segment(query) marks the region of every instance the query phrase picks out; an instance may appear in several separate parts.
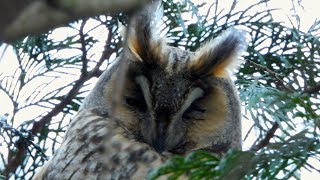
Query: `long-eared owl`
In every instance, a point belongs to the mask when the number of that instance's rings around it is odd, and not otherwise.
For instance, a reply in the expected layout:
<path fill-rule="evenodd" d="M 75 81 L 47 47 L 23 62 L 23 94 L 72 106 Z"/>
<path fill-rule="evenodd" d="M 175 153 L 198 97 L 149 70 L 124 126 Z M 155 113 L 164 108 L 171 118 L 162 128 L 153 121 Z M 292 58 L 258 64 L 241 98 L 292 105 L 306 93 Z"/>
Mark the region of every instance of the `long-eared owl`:
<path fill-rule="evenodd" d="M 53 157 L 42 169 L 36 178 L 53 179 L 123 179 L 139 179 L 145 176 L 150 169 L 159 166 L 165 159 L 163 154 L 184 154 L 196 150 L 201 149 L 216 153 L 224 152 L 230 148 L 241 148 L 241 125 L 240 104 L 235 86 L 230 77 L 230 72 L 241 62 L 240 57 L 245 48 L 245 39 L 243 33 L 236 30 L 229 30 L 213 40 L 207 42 L 195 52 L 186 51 L 168 45 L 165 38 L 159 36 L 159 31 L 156 25 L 159 20 L 155 19 L 155 13 L 159 6 L 153 3 L 132 17 L 125 35 L 123 52 L 114 65 L 103 73 L 96 85 L 85 100 L 79 111 L 70 124 L 63 143 Z"/>

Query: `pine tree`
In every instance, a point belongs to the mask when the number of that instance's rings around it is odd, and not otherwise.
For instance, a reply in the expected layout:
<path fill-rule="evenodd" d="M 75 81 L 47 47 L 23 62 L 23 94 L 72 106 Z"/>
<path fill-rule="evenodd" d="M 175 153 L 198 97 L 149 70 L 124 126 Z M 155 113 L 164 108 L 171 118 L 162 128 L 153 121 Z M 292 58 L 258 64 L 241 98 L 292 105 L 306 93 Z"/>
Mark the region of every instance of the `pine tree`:
<path fill-rule="evenodd" d="M 240 1 L 232 1 L 228 7 L 218 0 L 208 3 L 189 0 L 180 1 L 167 0 L 163 2 L 164 14 L 164 23 L 163 30 L 169 38 L 170 45 L 190 50 L 196 49 L 204 42 L 215 37 L 228 28 L 238 28 L 248 32 L 248 48 L 244 64 L 237 74 L 237 83 L 243 107 L 243 123 L 245 127 L 251 126 L 244 137 L 244 144 L 251 145 L 241 150 L 230 150 L 223 157 L 200 151 L 192 153 L 185 157 L 175 156 L 163 166 L 150 172 L 149 178 L 154 179 L 168 173 L 171 179 L 175 179 L 184 174 L 193 179 L 277 179 L 300 178 L 300 172 L 302 168 L 320 172 L 319 168 L 308 162 L 309 158 L 319 162 L 320 154 L 319 130 L 320 126 L 320 70 L 320 42 L 319 37 L 320 21 L 316 21 L 307 32 L 301 31 L 298 26 L 288 27 L 282 23 L 274 21 L 272 14 L 273 10 L 268 8 L 268 0 L 249 5 L 244 9 L 239 8 Z M 0 91 L 10 103 L 11 111 L 0 118 L 0 141 L 1 145 L 0 178 L 31 178 L 35 172 L 54 152 L 58 148 L 71 117 L 75 114 L 84 98 L 98 77 L 113 61 L 121 53 L 122 41 L 119 28 L 119 21 L 125 25 L 129 16 L 124 13 L 112 13 L 74 21 L 63 27 L 54 29 L 39 35 L 31 35 L 16 41 L 8 48 L 14 51 L 17 58 L 14 71 L 0 72 Z"/>

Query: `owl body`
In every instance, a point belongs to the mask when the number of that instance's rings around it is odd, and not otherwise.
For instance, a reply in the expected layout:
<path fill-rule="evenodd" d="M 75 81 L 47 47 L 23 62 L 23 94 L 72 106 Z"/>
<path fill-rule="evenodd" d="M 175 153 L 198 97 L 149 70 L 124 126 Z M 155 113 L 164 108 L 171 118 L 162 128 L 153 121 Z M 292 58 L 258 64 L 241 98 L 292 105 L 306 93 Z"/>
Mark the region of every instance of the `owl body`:
<path fill-rule="evenodd" d="M 135 179 L 137 180 L 144 179 L 150 168 L 159 167 L 164 161 L 163 157 L 161 156 L 146 144 L 127 139 L 120 134 L 115 134 L 118 130 L 116 126 L 108 121 L 109 117 L 105 116 L 103 117 L 93 109 L 87 109 L 85 110 L 80 110 L 70 124 L 64 141 L 54 155 L 37 173 L 33 179 L 37 180 L 50 179 L 78 179 L 76 180 L 83 179 Z"/>
<path fill-rule="evenodd" d="M 111 68 L 102 74 L 94 88 L 86 98 L 77 115 L 70 124 L 64 141 L 60 148 L 53 157 L 41 171 L 37 177 L 52 179 L 59 177 L 67 177 L 85 179 L 89 178 L 118 179 L 139 179 L 146 176 L 148 171 L 162 164 L 166 158 L 165 154 L 177 154 L 184 155 L 192 151 L 200 149 L 215 153 L 222 153 L 231 148 L 241 148 L 241 122 L 240 105 L 236 88 L 230 77 L 230 70 L 239 64 L 241 54 L 245 48 L 245 38 L 241 32 L 234 30 L 229 30 L 217 38 L 206 43 L 195 52 L 191 52 L 167 45 L 165 38 L 160 38 L 152 15 L 159 6 L 152 4 L 132 18 L 127 31 L 123 52 Z"/>

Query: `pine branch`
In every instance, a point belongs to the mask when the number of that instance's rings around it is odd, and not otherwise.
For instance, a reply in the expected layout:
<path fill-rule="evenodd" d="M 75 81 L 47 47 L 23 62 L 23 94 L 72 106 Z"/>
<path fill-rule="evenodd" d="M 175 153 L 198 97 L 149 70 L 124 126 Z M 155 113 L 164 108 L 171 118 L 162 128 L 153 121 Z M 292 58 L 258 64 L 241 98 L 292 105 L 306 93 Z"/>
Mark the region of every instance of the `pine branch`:
<path fill-rule="evenodd" d="M 51 122 L 52 118 L 60 113 L 66 106 L 72 102 L 72 100 L 78 95 L 79 91 L 86 81 L 101 74 L 103 72 L 99 68 L 105 60 L 111 58 L 109 57 L 119 49 L 120 43 L 116 44 L 115 48 L 111 48 L 110 45 L 113 37 L 113 33 L 110 28 L 108 38 L 106 42 L 105 48 L 99 60 L 95 66 L 90 72 L 82 74 L 79 79 L 75 81 L 74 85 L 70 91 L 67 94 L 63 100 L 52 109 L 49 113 L 44 116 L 38 121 L 34 122 L 32 127 L 30 131 L 31 135 L 35 135 L 41 132 L 44 127 Z M 23 139 L 19 139 L 17 142 L 17 150 L 14 152 L 10 151 L 9 154 L 15 154 L 9 157 L 8 164 L 4 172 L 5 176 L 9 177 L 9 174 L 15 172 L 16 170 L 23 161 L 27 152 L 27 145 L 23 141 Z M 83 52 L 82 57 L 85 56 L 88 52 Z M 85 63 L 82 64 L 85 66 Z"/>

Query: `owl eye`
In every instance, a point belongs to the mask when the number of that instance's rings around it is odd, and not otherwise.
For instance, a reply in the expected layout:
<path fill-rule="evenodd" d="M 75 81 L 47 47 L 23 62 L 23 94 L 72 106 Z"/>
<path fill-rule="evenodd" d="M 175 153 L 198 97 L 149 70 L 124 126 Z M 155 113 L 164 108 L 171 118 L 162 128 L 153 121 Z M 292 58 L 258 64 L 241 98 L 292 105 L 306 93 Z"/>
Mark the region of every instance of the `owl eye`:
<path fill-rule="evenodd" d="M 138 110 L 144 112 L 147 110 L 147 106 L 143 97 L 139 98 L 133 97 L 125 97 L 126 104 L 130 107 Z"/>
<path fill-rule="evenodd" d="M 200 118 L 206 110 L 199 105 L 198 104 L 198 100 L 194 102 L 193 102 L 185 112 L 184 112 L 182 117 L 185 119 L 202 119 Z"/>
<path fill-rule="evenodd" d="M 190 107 L 185 111 L 187 112 L 191 112 L 195 111 L 200 113 L 204 113 L 205 111 L 205 109 L 201 107 L 199 107 L 201 106 L 196 103 L 198 102 L 193 102 L 195 103 L 192 103 Z"/>
<path fill-rule="evenodd" d="M 186 119 L 190 119 L 195 117 L 195 118 L 204 113 L 204 109 L 200 107 L 202 106 L 198 106 L 199 102 L 199 100 L 204 98 L 204 90 L 202 90 L 202 89 L 198 87 L 191 90 L 190 93 L 188 93 L 187 97 L 178 113 L 177 114 L 183 118 Z"/>

